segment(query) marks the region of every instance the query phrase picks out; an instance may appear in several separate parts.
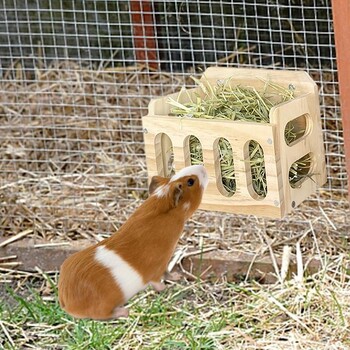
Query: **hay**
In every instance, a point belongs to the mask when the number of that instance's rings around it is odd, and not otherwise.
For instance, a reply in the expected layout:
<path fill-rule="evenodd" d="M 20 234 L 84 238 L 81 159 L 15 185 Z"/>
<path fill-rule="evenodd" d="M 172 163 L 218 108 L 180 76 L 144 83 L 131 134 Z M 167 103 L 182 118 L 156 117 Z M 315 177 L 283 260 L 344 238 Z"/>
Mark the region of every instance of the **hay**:
<path fill-rule="evenodd" d="M 144 348 L 174 348 L 174 344 L 181 344 L 181 348 L 240 349 L 347 349 L 349 344 L 350 295 L 350 283 L 348 271 L 350 260 L 348 254 L 338 254 L 337 258 L 332 261 L 324 257 L 321 271 L 313 276 L 305 276 L 301 281 L 296 278 L 271 285 L 263 285 L 254 281 L 228 282 L 224 276 L 209 283 L 191 281 L 169 282 L 166 290 L 159 294 L 149 289 L 137 295 L 128 302 L 127 306 L 131 311 L 130 319 L 96 323 L 88 320 L 75 321 L 64 313 L 59 307 L 57 296 L 57 273 L 44 273 L 39 269 L 34 273 L 16 271 L 0 264 L 0 295 L 5 300 L 0 311 L 1 322 L 0 344 L 11 344 L 13 348 L 53 348 L 58 344 L 72 343 L 85 347 L 101 335 L 106 335 L 103 340 L 95 343 L 110 347 L 143 349 Z M 194 338 L 198 340 L 205 339 L 203 343 L 193 343 Z M 323 244 L 315 239 L 314 246 Z M 86 335 L 77 337 L 78 332 Z M 117 338 L 110 336 L 117 333 Z"/>
<path fill-rule="evenodd" d="M 0 98 L 1 145 L 0 152 L 0 220 L 1 234 L 10 237 L 27 230 L 33 230 L 27 237 L 56 242 L 85 239 L 96 242 L 114 232 L 124 222 L 147 195 L 147 183 L 141 120 L 141 115 L 146 114 L 150 96 L 162 96 L 179 90 L 185 81 L 192 84 L 188 76 L 143 71 L 142 68 L 126 71 L 90 71 L 73 62 L 56 62 L 46 69 L 38 70 L 36 81 L 22 80 L 23 76 L 16 76 L 9 72 L 6 79 L 0 82 L 1 91 Z M 179 244 L 181 248 L 201 249 L 199 240 L 204 239 L 205 245 L 223 250 L 239 247 L 243 252 L 251 252 L 262 258 L 270 253 L 265 244 L 270 244 L 277 256 L 283 253 L 284 242 L 293 244 L 301 232 L 309 228 L 310 221 L 318 238 L 321 253 L 332 255 L 347 250 L 346 243 L 348 239 L 348 204 L 341 174 L 344 169 L 343 144 L 331 138 L 336 134 L 335 118 L 339 119 L 332 108 L 326 109 L 327 122 L 324 126 L 327 149 L 328 170 L 332 178 L 333 193 L 326 188 L 301 205 L 283 220 L 267 220 L 253 217 L 198 211 L 188 223 Z M 309 235 L 301 242 L 305 258 L 316 255 L 314 244 Z M 338 103 L 329 96 L 332 86 L 325 84 L 327 104 L 332 107 Z M 256 230 L 262 230 L 271 241 L 262 245 Z M 328 77 L 315 77 L 322 81 L 327 81 Z M 295 259 L 296 252 L 293 248 L 291 259 Z"/>
<path fill-rule="evenodd" d="M 239 85 L 233 86 L 230 78 L 213 86 L 204 79 L 204 82 L 192 77 L 200 89 L 193 100 L 191 96 L 189 102 L 183 104 L 178 100 L 168 98 L 168 103 L 172 106 L 171 115 L 189 118 L 217 119 L 263 123 L 269 123 L 269 112 L 271 108 L 281 103 L 289 101 L 294 98 L 294 89 L 292 85 L 287 89 L 273 82 L 265 81 L 263 89 L 259 92 L 255 88 L 245 87 Z M 251 172 L 253 190 L 261 197 L 265 197 L 267 193 L 266 173 L 263 150 L 260 144 L 252 139 L 249 144 L 249 161 Z M 236 185 L 234 171 L 234 163 L 231 144 L 225 139 L 221 138 L 219 143 L 220 163 L 222 182 L 228 194 L 233 194 L 236 190 Z M 289 181 L 292 187 L 297 187 L 305 177 L 310 176 L 309 171 L 311 167 L 311 156 L 306 156 L 292 164 L 289 174 Z M 200 142 L 196 137 L 190 137 L 191 164 L 198 164 L 203 162 Z M 306 131 L 301 129 L 296 130 L 292 123 L 288 123 L 285 132 L 285 138 L 288 145 Z"/>
<path fill-rule="evenodd" d="M 96 242 L 108 236 L 122 225 L 146 195 L 146 172 L 140 116 L 146 114 L 149 96 L 165 95 L 179 89 L 186 76 L 173 77 L 167 74 L 136 72 L 98 72 L 85 70 L 71 61 L 53 65 L 40 73 L 41 79 L 34 82 L 9 79 L 1 82 L 0 107 L 1 137 L 0 162 L 0 226 L 3 234 L 12 237 L 43 238 L 54 243 L 59 243 L 85 239 Z M 223 332 L 228 335 L 222 347 L 232 343 L 239 347 L 290 348 L 297 342 L 300 346 L 326 348 L 348 338 L 348 282 L 349 208 L 339 173 L 344 170 L 341 143 L 331 138 L 336 127 L 332 109 L 328 109 L 325 137 L 328 141 L 328 163 L 337 167 L 327 167 L 331 175 L 334 192 L 324 189 L 320 194 L 303 203 L 283 220 L 267 220 L 260 218 L 199 211 L 188 221 L 178 246 L 185 254 L 208 249 L 240 251 L 253 254 L 258 258 L 268 256 L 281 259 L 288 245 L 290 263 L 301 261 L 303 270 L 311 258 L 320 257 L 324 267 L 319 274 L 304 279 L 301 283 L 294 281 L 286 282 L 282 267 L 276 266 L 276 272 L 284 282 L 269 286 L 256 284 L 247 274 L 246 281 L 239 285 L 225 282 L 225 276 L 211 284 L 189 283 L 179 290 L 169 294 L 170 300 L 177 300 L 178 293 L 189 291 L 174 307 L 182 315 L 185 306 L 192 304 L 197 320 L 221 319 L 221 314 L 228 310 L 238 321 L 233 327 L 231 318 L 222 331 L 212 333 L 218 337 Z M 18 281 L 17 274 L 26 282 L 29 275 L 24 272 L 13 271 L 19 264 L 12 255 L 0 260 L 1 282 L 14 284 L 17 289 L 26 288 Z M 26 340 L 19 334 L 23 324 L 11 326 L 7 321 L 8 333 L 15 343 L 24 344 Z M 164 328 L 162 324 L 156 332 L 134 332 L 126 339 L 143 339 L 144 334 L 164 335 Z M 48 328 L 45 320 L 34 324 L 32 334 L 44 331 L 46 340 Z M 40 292 L 47 293 L 47 282 L 38 275 Z M 232 159 L 226 156 L 228 171 L 226 178 L 232 180 Z M 141 300 L 139 315 L 152 316 Z M 193 323 L 194 317 L 187 311 L 189 325 Z M 231 150 L 221 146 L 222 157 Z M 146 305 L 153 305 L 155 298 L 153 294 Z M 227 189 L 234 188 L 232 182 L 227 182 Z M 167 299 L 160 304 L 168 305 Z M 53 298 L 52 292 L 47 296 Z"/>
<path fill-rule="evenodd" d="M 36 70 L 35 80 L 27 80 L 25 72 L 14 64 L 13 68 L 8 70 L 0 84 L 0 136 L 1 140 L 0 157 L 0 201 L 4 204 L 1 208 L 0 226 L 5 234 L 12 235 L 32 227 L 34 236 L 50 239 L 56 238 L 69 239 L 87 238 L 95 240 L 98 233 L 113 232 L 147 194 L 146 171 L 141 116 L 147 113 L 149 96 L 171 93 L 184 80 L 167 74 L 143 72 L 141 67 L 123 70 L 113 70 L 97 71 L 89 70 L 72 61 L 53 62 L 50 67 Z"/>

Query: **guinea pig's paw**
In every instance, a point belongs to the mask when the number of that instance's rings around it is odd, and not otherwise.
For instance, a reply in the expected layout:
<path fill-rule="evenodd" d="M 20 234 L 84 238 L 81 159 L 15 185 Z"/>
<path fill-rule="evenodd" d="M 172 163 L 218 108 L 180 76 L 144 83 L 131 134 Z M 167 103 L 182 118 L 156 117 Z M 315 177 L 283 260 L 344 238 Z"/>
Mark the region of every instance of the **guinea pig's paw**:
<path fill-rule="evenodd" d="M 151 281 L 150 284 L 157 292 L 159 292 L 163 291 L 166 287 L 166 285 L 165 284 L 161 282 L 157 282 Z"/>
<path fill-rule="evenodd" d="M 163 275 L 164 280 L 173 281 L 179 281 L 182 277 L 183 276 L 179 273 L 175 272 L 168 272 L 168 271 L 164 273 L 164 277 Z"/>
<path fill-rule="evenodd" d="M 118 318 L 127 318 L 129 315 L 129 310 L 127 308 L 123 307 L 116 307 L 113 312 L 113 318 L 117 319 Z"/>

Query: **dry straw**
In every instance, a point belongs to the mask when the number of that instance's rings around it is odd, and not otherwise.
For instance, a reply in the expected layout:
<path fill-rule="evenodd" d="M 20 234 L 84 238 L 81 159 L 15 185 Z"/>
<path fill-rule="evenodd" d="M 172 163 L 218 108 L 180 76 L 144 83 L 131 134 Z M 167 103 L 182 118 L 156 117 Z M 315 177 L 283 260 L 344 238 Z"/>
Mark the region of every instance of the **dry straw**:
<path fill-rule="evenodd" d="M 5 203 L 0 209 L 0 225 L 4 236 L 9 237 L 28 230 L 34 230 L 26 238 L 38 237 L 55 242 L 83 239 L 98 241 L 119 227 L 132 213 L 146 195 L 146 176 L 141 116 L 146 114 L 150 97 L 170 94 L 184 83 L 190 84 L 189 76 L 162 72 L 144 72 L 142 68 L 96 71 L 85 69 L 73 61 L 54 61 L 49 67 L 38 69 L 34 81 L 26 80 L 25 70 L 17 64 L 5 72 L 0 84 L 0 113 L 2 146 L 0 150 L 0 202 Z M 299 232 L 305 223 L 305 214 L 309 218 L 320 217 L 320 203 L 326 203 L 324 216 L 327 221 L 322 221 L 316 229 L 322 232 L 329 219 L 336 238 L 342 232 L 347 233 L 346 216 L 344 206 L 346 199 L 343 181 L 339 175 L 339 166 L 333 166 L 328 168 L 333 191 L 323 190 L 317 200 L 307 202 L 294 212 L 292 218 L 267 226 L 267 232 L 272 237 L 289 238 L 290 232 Z M 206 238 L 209 245 L 217 244 L 220 249 L 232 249 L 239 240 L 242 251 L 259 249 L 261 242 L 255 242 L 256 218 L 243 216 L 224 217 L 219 213 L 198 212 L 186 229 L 184 239 L 180 241 L 180 245 L 196 246 L 198 238 L 191 233 L 193 226 L 211 234 Z M 325 125 L 324 135 L 328 144 L 328 164 L 339 165 L 339 155 L 343 154 L 343 143 L 334 121 L 337 117 L 335 106 L 339 105 L 332 74 L 324 72 L 320 76 L 313 72 L 314 81 L 323 81 Z M 251 234 L 245 243 L 241 243 L 242 228 Z"/>
<path fill-rule="evenodd" d="M 269 112 L 272 107 L 294 98 L 294 91 L 291 87 L 287 89 L 273 82 L 264 81 L 264 88 L 260 92 L 254 88 L 237 85 L 233 86 L 230 78 L 213 86 L 192 77 L 201 90 L 195 96 L 195 100 L 189 95 L 190 102 L 184 104 L 177 100 L 169 98 L 168 102 L 172 107 L 171 113 L 177 116 L 192 118 L 219 119 L 260 123 L 269 123 Z M 260 144 L 253 140 L 249 144 L 249 161 L 251 169 L 253 189 L 260 196 L 265 197 L 267 193 L 266 174 L 263 149 Z M 219 142 L 220 165 L 223 184 L 228 193 L 234 193 L 236 189 L 234 166 L 234 160 L 230 143 L 222 137 Z M 294 188 L 302 178 L 308 175 L 311 160 L 309 155 L 292 164 L 289 174 L 289 181 Z M 197 164 L 203 162 L 200 141 L 193 135 L 190 139 L 190 151 L 192 164 Z M 298 138 L 299 133 L 303 134 L 305 130 L 296 129 L 292 123 L 288 123 L 286 128 L 285 135 L 286 142 L 289 144 Z"/>

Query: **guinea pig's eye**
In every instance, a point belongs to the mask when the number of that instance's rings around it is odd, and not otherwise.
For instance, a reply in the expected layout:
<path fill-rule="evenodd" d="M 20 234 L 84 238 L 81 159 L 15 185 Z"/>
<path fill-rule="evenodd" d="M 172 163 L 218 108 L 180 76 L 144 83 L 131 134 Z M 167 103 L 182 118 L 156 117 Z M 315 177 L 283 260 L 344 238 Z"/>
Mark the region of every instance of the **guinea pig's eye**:
<path fill-rule="evenodd" d="M 193 185 L 195 181 L 193 178 L 191 178 L 187 181 L 187 185 L 190 187 L 193 186 Z"/>

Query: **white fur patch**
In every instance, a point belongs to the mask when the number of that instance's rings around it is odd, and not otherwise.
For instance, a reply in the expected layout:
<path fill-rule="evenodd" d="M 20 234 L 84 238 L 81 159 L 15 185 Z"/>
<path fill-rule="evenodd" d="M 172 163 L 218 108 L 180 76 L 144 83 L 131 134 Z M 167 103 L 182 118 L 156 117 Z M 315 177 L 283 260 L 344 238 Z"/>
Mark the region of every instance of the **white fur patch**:
<path fill-rule="evenodd" d="M 183 209 L 186 211 L 188 211 L 190 207 L 190 203 L 189 202 L 185 202 L 183 205 Z"/>
<path fill-rule="evenodd" d="M 138 272 L 116 253 L 114 251 L 110 250 L 104 246 L 97 246 L 96 251 L 95 258 L 100 264 L 109 269 L 115 281 L 122 291 L 126 302 L 129 299 L 134 295 L 141 290 L 145 288 L 142 277 Z"/>
<path fill-rule="evenodd" d="M 167 196 L 166 195 L 169 189 L 169 186 L 165 185 L 161 185 L 161 186 L 157 188 L 154 192 L 154 196 L 155 195 L 160 198 L 161 197 Z"/>
<path fill-rule="evenodd" d="M 194 165 L 184 168 L 174 175 L 173 176 L 170 180 L 170 182 L 176 181 L 182 177 L 187 176 L 196 175 L 198 178 L 204 190 L 207 186 L 209 181 L 207 172 L 203 165 Z"/>

